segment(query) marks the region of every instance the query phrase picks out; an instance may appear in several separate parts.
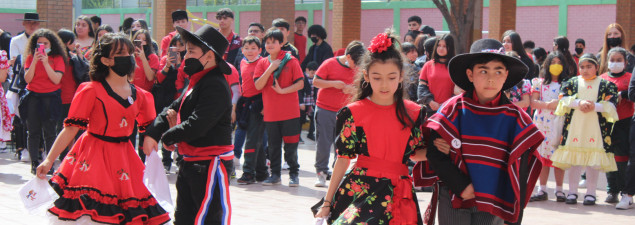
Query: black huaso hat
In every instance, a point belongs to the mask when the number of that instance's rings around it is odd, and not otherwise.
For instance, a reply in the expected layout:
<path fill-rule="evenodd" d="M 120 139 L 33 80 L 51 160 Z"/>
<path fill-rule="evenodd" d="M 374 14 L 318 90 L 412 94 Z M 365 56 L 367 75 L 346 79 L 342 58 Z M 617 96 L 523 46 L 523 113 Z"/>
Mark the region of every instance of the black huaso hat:
<path fill-rule="evenodd" d="M 473 83 L 469 81 L 466 71 L 471 65 L 474 59 L 488 55 L 492 55 L 496 56 L 502 60 L 506 66 L 509 72 L 506 81 L 501 90 L 507 90 L 520 82 L 528 72 L 528 68 L 521 60 L 511 56 L 505 55 L 504 47 L 499 41 L 492 39 L 481 39 L 476 41 L 471 45 L 470 52 L 458 55 L 452 58 L 449 62 L 448 66 L 450 77 L 455 84 L 464 90 L 469 90 L 474 88 Z"/>
<path fill-rule="evenodd" d="M 175 27 L 183 39 L 187 42 L 197 43 L 201 44 L 206 47 L 214 53 L 216 57 L 217 65 L 221 70 L 225 74 L 231 74 L 231 69 L 222 57 L 229 45 L 227 39 L 217 30 L 208 24 L 206 24 L 193 33 L 179 26 Z"/>

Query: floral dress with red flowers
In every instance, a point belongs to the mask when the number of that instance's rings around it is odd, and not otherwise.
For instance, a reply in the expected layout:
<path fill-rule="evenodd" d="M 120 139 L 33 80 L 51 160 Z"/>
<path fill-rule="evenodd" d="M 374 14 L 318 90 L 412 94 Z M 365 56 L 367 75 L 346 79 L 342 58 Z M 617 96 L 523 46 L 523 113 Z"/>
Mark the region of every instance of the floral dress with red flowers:
<path fill-rule="evenodd" d="M 423 134 L 420 127 L 421 121 L 425 121 L 425 110 L 412 101 L 404 100 L 407 113 L 415 123 L 413 127 L 404 127 L 399 121 L 396 114 L 395 105 L 385 106 L 378 105 L 367 99 L 364 99 L 350 104 L 339 111 L 337 116 L 336 129 L 340 132 L 335 143 L 339 158 L 357 159 L 355 166 L 343 179 L 332 200 L 333 207 L 327 224 L 422 224 L 416 197 L 406 164 L 415 151 L 424 148 Z"/>
<path fill-rule="evenodd" d="M 6 98 L 4 94 L 0 94 L 0 117 L 1 121 L 0 132 L 0 141 L 2 142 L 11 141 L 11 132 L 13 129 L 12 123 L 12 119 L 14 115 L 10 112 Z M 10 66 L 8 60 L 7 52 L 3 50 L 0 50 L 0 70 L 8 70 Z M 0 93 L 5 93 L 1 85 L 0 87 Z"/>

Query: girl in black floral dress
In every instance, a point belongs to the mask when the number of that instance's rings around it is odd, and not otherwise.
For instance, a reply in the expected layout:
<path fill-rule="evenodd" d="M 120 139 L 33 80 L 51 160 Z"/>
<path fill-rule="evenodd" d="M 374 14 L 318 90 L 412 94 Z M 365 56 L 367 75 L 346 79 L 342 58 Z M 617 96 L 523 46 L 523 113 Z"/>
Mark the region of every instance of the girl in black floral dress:
<path fill-rule="evenodd" d="M 414 102 L 403 99 L 403 61 L 401 52 L 395 45 L 398 40 L 388 32 L 379 34 L 373 39 L 369 50 L 361 60 L 358 80 L 361 85 L 354 102 L 343 108 L 338 112 L 336 126 L 339 135 L 335 143 L 338 156 L 325 200 L 316 217 L 327 217 L 328 224 L 422 224 L 416 198 L 406 164 L 409 158 L 415 160 L 425 160 L 425 153 L 423 135 L 420 128 L 426 111 Z M 357 162 L 352 170 L 344 176 L 351 160 L 357 158 Z"/>

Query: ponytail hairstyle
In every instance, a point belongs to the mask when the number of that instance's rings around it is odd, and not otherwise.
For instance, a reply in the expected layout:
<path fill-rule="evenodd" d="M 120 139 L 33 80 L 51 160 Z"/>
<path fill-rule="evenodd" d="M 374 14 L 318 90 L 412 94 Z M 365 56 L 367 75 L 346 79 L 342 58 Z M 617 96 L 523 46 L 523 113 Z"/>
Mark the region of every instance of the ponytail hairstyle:
<path fill-rule="evenodd" d="M 391 32 L 393 31 L 389 29 L 388 30 L 374 37 L 368 49 L 360 59 L 358 67 L 358 72 L 355 84 L 360 84 L 357 92 L 353 98 L 354 102 L 365 99 L 373 94 L 373 90 L 369 83 L 364 80 L 364 74 L 369 74 L 369 68 L 376 63 L 394 63 L 399 69 L 401 78 L 405 75 L 404 66 L 404 58 L 399 46 L 399 38 Z M 399 85 L 394 95 L 394 101 L 396 105 L 396 114 L 399 121 L 404 127 L 404 129 L 414 127 L 414 120 L 409 116 L 405 107 L 404 99 L 406 94 L 403 82 L 399 84 Z"/>
<path fill-rule="evenodd" d="M 143 49 L 146 58 L 148 59 L 148 57 L 152 54 L 154 54 L 154 50 L 152 46 L 152 40 L 149 32 L 147 31 L 149 30 L 141 29 L 136 31 L 135 31 L 132 40 L 131 38 L 131 42 L 135 42 L 133 41 L 136 40 L 138 36 L 143 35 L 145 36 L 146 45 L 143 45 L 142 47 L 142 51 Z"/>
<path fill-rule="evenodd" d="M 40 37 L 46 38 L 50 43 L 50 49 L 51 51 L 47 54 L 50 56 L 54 56 L 58 55 L 64 58 L 64 62 L 68 62 L 68 55 L 66 50 L 66 46 L 58 36 L 56 33 L 48 29 L 38 29 L 30 37 L 27 42 L 26 50 L 25 51 L 26 55 L 34 55 L 35 51 L 38 46 L 37 42 Z"/>
<path fill-rule="evenodd" d="M 90 63 L 90 67 L 89 76 L 92 81 L 96 81 L 103 82 L 109 74 L 109 67 L 105 65 L 101 62 L 101 57 L 110 58 L 114 54 L 118 52 L 123 50 L 124 46 L 127 47 L 129 54 L 133 54 L 134 48 L 132 42 L 122 33 L 107 33 L 100 38 L 100 41 L 93 53 Z"/>
<path fill-rule="evenodd" d="M 364 48 L 364 44 L 360 41 L 355 40 L 355 41 L 350 42 L 347 46 L 345 51 L 345 55 L 350 55 L 351 59 L 355 62 L 355 65 L 350 65 L 351 67 L 354 66 L 358 66 L 356 65 L 360 63 L 360 58 L 366 53 L 366 49 Z"/>
<path fill-rule="evenodd" d="M 570 73 L 569 75 L 568 65 L 569 67 L 568 62 L 562 53 L 563 52 L 557 51 L 552 51 L 554 52 L 549 53 L 544 61 L 544 62 L 540 71 L 540 75 L 543 79 L 543 84 L 547 85 L 551 83 L 552 81 L 551 73 L 549 71 L 549 67 L 551 66 L 551 62 L 554 58 L 558 58 L 560 60 L 562 67 L 563 65 L 563 70 L 561 73 L 558 77 L 558 83 L 562 84 L 564 81 L 568 80 L 571 75 Z"/>
<path fill-rule="evenodd" d="M 573 74 L 577 75 L 578 73 L 577 67 L 575 61 L 570 53 L 569 48 L 570 41 L 564 36 L 559 36 L 554 39 L 554 44 L 557 48 L 557 51 L 560 51 L 564 56 L 566 60 L 567 66 L 568 67 L 564 67 L 564 70 L 569 70 L 569 74 Z"/>

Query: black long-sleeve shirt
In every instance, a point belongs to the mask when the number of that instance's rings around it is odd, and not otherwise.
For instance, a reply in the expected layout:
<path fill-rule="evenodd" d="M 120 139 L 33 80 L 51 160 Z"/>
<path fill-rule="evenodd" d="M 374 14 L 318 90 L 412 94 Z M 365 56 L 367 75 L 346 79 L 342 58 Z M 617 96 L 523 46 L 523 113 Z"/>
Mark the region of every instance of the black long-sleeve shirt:
<path fill-rule="evenodd" d="M 315 61 L 318 65 L 318 66 L 322 64 L 325 60 L 330 58 L 334 56 L 333 51 L 331 47 L 327 42 L 323 41 L 319 46 L 314 44 L 310 48 L 304 60 L 301 64 L 301 67 L 303 71 L 305 71 L 307 66 L 311 61 Z"/>

